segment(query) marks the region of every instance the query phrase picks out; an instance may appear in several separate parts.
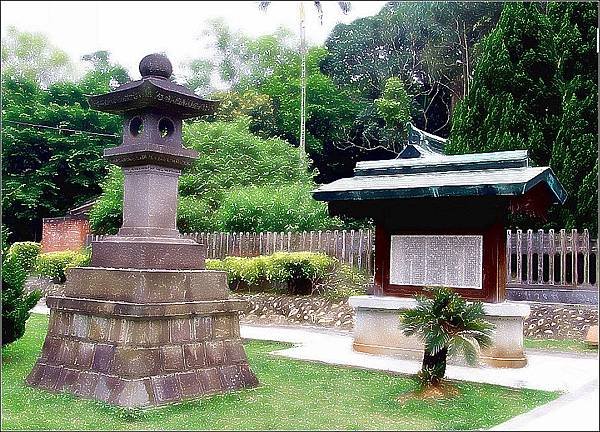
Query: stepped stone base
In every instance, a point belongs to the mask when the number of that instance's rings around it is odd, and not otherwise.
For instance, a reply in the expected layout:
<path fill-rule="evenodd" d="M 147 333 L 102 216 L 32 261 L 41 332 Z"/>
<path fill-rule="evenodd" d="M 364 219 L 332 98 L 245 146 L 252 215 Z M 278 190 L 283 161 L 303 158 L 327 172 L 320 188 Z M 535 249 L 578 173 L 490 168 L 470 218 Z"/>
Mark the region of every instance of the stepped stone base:
<path fill-rule="evenodd" d="M 258 381 L 249 366 L 239 333 L 239 312 L 246 309 L 247 302 L 226 298 L 226 281 L 219 272 L 198 271 L 162 272 L 138 270 L 77 268 L 71 270 L 65 292 L 74 293 L 80 285 L 83 291 L 90 294 L 84 280 L 92 280 L 92 286 L 102 280 L 122 283 L 115 291 L 106 290 L 97 292 L 96 297 L 110 296 L 110 300 L 82 298 L 71 296 L 49 296 L 46 301 L 50 311 L 49 328 L 40 357 L 27 379 L 28 385 L 56 392 L 63 391 L 125 407 L 149 407 L 222 392 L 258 386 Z M 188 289 L 174 289 L 170 300 L 150 303 L 135 303 L 114 298 L 116 293 L 121 292 L 131 300 L 128 283 L 138 287 L 138 295 L 155 287 L 154 297 L 169 291 L 156 280 L 161 274 L 174 285 Z M 194 298 L 205 297 L 210 299 L 186 301 L 190 296 Z M 192 295 L 195 287 L 206 293 Z M 209 289 L 208 282 L 221 288 Z"/>

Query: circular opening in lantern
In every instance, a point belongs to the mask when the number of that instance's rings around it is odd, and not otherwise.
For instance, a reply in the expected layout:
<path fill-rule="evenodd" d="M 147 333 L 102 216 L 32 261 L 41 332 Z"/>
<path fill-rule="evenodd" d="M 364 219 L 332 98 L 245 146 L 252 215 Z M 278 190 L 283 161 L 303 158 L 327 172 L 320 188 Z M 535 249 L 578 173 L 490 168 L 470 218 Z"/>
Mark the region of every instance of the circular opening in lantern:
<path fill-rule="evenodd" d="M 165 138 L 170 136 L 173 134 L 174 130 L 174 126 L 173 122 L 169 119 L 168 118 L 164 118 L 159 121 L 159 122 L 158 126 L 161 137 Z"/>
<path fill-rule="evenodd" d="M 130 131 L 131 135 L 136 136 L 140 135 L 143 131 L 143 122 L 141 118 L 139 117 L 134 117 L 130 122 Z"/>

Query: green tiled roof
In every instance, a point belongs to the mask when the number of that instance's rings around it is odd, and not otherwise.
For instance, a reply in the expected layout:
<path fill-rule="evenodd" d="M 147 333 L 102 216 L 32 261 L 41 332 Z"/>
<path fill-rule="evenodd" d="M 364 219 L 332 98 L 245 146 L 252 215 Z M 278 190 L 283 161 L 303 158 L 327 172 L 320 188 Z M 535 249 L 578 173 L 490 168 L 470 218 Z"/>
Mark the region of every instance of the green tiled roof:
<path fill-rule="evenodd" d="M 439 148 L 428 144 L 436 140 L 429 138 L 429 143 L 410 138 L 416 128 L 412 127 L 409 133 L 409 143 L 397 159 L 389 160 L 358 162 L 354 171 L 354 177 L 344 178 L 321 186 L 313 192 L 314 198 L 321 201 L 395 199 L 422 197 L 483 196 L 516 196 L 523 195 L 539 184 L 544 184 L 550 191 L 556 203 L 564 203 L 567 197 L 566 192 L 553 172 L 549 167 L 531 167 L 526 150 L 446 156 L 439 152 Z M 435 145 L 443 144 L 441 137 Z"/>

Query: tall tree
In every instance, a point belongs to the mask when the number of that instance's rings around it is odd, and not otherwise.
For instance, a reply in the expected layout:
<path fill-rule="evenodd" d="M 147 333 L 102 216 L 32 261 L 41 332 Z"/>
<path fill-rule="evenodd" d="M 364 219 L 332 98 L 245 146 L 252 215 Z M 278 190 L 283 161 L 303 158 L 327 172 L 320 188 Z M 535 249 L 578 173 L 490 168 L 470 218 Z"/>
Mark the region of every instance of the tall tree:
<path fill-rule="evenodd" d="M 73 72 L 73 66 L 67 54 L 63 51 L 53 46 L 43 34 L 37 33 L 22 32 L 13 26 L 8 26 L 6 33 L 6 37 L 2 39 L 1 51 L 2 71 L 2 77 L 32 81 L 45 88 L 52 83 L 70 78 Z"/>
<path fill-rule="evenodd" d="M 83 91 L 89 94 L 99 94 L 108 92 L 113 90 L 117 87 L 130 81 L 129 75 L 127 71 L 123 66 L 113 63 L 110 59 L 110 53 L 104 50 L 100 50 L 82 56 L 82 60 L 91 66 L 90 70 L 86 73 L 79 83 Z"/>
<path fill-rule="evenodd" d="M 481 43 L 481 56 L 475 68 L 471 91 L 457 109 L 448 151 L 452 153 L 477 152 L 520 149 L 528 149 L 535 164 L 551 166 L 567 190 L 568 198 L 564 206 L 552 210 L 548 227 L 559 228 L 586 228 L 597 229 L 597 63 L 596 47 L 597 13 L 596 5 L 589 3 L 550 4 L 528 3 L 507 3 L 497 26 Z M 536 222 L 522 219 L 514 221 L 524 227 L 532 227 Z"/>
<path fill-rule="evenodd" d="M 100 192 L 99 184 L 108 171 L 102 156 L 103 149 L 117 144 L 122 122 L 114 116 L 89 109 L 86 94 L 105 91 L 110 87 L 110 81 L 116 76 L 123 81 L 127 77 L 112 72 L 125 71 L 122 67 L 108 63 L 108 54 L 105 55 L 106 62 L 98 61 L 79 83 L 69 82 L 55 83 L 43 89 L 40 83 L 30 79 L 16 78 L 3 73 L 2 98 L 3 127 L 2 132 L 2 195 L 3 221 L 12 231 L 14 240 L 41 239 L 41 219 L 45 217 L 62 216 L 66 210 L 95 196 Z"/>
<path fill-rule="evenodd" d="M 348 138 L 352 132 L 354 120 L 362 108 L 362 102 L 354 97 L 351 91 L 339 89 L 332 80 L 320 71 L 319 64 L 327 54 L 326 50 L 320 46 L 309 49 L 307 56 L 307 63 L 306 150 L 308 156 L 314 161 L 314 166 L 318 169 L 317 182 L 328 182 L 351 173 L 355 153 L 347 151 L 339 151 L 338 146 L 351 145 Z M 263 93 L 269 96 L 273 102 L 275 118 L 275 133 L 296 146 L 300 141 L 298 122 L 301 107 L 299 100 L 301 96 L 300 59 L 297 55 L 293 61 L 278 67 L 259 89 Z"/>
<path fill-rule="evenodd" d="M 301 60 L 301 84 L 300 88 L 301 92 L 300 101 L 300 143 L 299 143 L 301 158 L 306 154 L 306 137 L 305 133 L 306 113 L 306 58 L 307 48 L 305 30 L 305 18 L 304 5 L 301 0 L 298 4 L 299 10 L 300 44 L 299 49 Z M 338 5 L 341 11 L 346 15 L 351 9 L 351 3 L 346 1 L 337 1 Z M 322 1 L 313 1 L 313 4 L 319 15 L 322 24 L 323 13 Z M 260 1 L 259 6 L 262 10 L 266 10 L 271 3 L 270 1 Z"/>
<path fill-rule="evenodd" d="M 233 31 L 223 19 L 211 19 L 206 21 L 206 27 L 202 34 L 204 56 L 193 59 L 183 66 L 187 69 L 184 80 L 187 86 L 200 93 L 209 93 L 219 90 L 231 90 L 240 91 L 251 90 L 260 85 L 273 71 L 278 65 L 286 64 L 295 53 L 292 47 L 291 33 L 282 27 L 272 34 L 252 38 L 240 32 Z"/>
<path fill-rule="evenodd" d="M 329 36 L 326 42 L 329 54 L 321 65 L 324 72 L 333 78 L 338 85 L 356 87 L 367 100 L 379 98 L 389 77 L 400 77 L 415 103 L 412 112 L 413 122 L 420 128 L 432 133 L 448 136 L 452 104 L 463 97 L 465 84 L 471 74 L 468 65 L 472 64 L 476 44 L 496 23 L 501 7 L 501 3 L 469 2 L 390 2 L 377 15 L 356 20 L 350 24 L 338 24 Z M 375 148 L 381 145 L 377 131 L 377 119 L 373 117 L 370 106 L 363 117 L 364 139 L 356 144 L 368 148 Z"/>

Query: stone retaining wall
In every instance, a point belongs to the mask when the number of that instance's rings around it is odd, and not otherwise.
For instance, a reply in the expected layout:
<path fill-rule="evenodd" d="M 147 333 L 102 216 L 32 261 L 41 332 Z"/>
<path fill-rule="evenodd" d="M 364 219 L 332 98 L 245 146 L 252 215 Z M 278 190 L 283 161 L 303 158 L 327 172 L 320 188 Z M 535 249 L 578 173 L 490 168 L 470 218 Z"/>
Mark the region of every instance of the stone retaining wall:
<path fill-rule="evenodd" d="M 352 330 L 354 314 L 346 300 L 330 301 L 321 297 L 259 294 L 246 295 L 235 294 L 249 301 L 251 305 L 249 310 L 242 318 L 243 323 L 290 325 L 304 325 L 321 326 L 346 330 Z M 524 326 L 525 337 L 542 339 L 583 339 L 589 326 L 598 323 L 598 311 L 595 306 L 530 303 L 531 313 Z"/>

